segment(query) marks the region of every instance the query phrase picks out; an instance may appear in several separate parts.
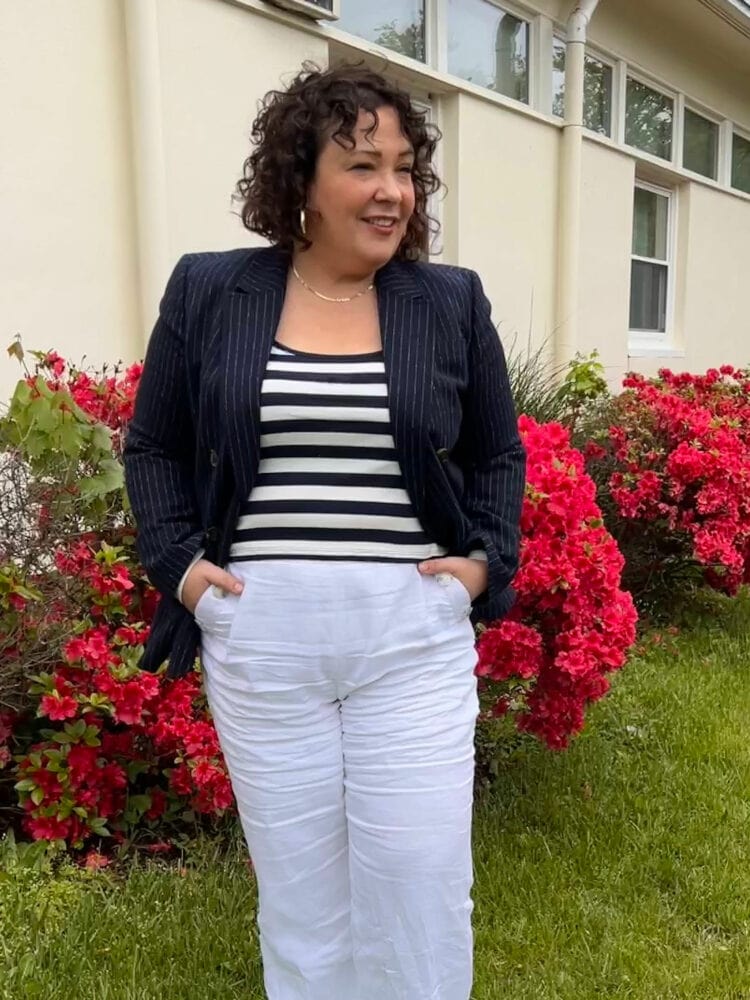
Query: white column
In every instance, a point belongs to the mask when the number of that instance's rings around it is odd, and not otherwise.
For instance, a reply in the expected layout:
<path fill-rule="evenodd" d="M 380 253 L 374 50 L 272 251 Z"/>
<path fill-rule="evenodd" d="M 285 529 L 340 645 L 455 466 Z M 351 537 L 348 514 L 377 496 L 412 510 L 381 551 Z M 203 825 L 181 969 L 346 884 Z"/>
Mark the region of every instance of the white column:
<path fill-rule="evenodd" d="M 166 192 L 166 174 L 162 114 L 162 103 L 158 27 L 158 0 L 129 0 L 124 4 L 128 77 L 129 83 L 132 142 L 136 196 L 138 268 L 140 290 L 141 324 L 144 346 L 157 315 L 158 307 L 170 269 Z"/>

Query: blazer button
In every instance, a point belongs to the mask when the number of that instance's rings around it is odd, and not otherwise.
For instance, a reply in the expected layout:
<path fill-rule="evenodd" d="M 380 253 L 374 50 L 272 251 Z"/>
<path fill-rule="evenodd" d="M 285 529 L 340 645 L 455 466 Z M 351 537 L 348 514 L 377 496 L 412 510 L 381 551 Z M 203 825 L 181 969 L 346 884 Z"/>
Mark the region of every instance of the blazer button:
<path fill-rule="evenodd" d="M 205 539 L 209 542 L 213 542 L 217 540 L 218 536 L 218 530 L 215 526 L 211 526 L 206 530 L 205 535 Z"/>
<path fill-rule="evenodd" d="M 215 467 L 218 465 L 219 459 L 218 453 L 213 449 L 211 449 L 209 455 L 209 459 L 211 467 Z"/>
<path fill-rule="evenodd" d="M 449 452 L 447 448 L 443 447 L 437 449 L 436 453 L 439 460 L 443 463 L 447 462 L 449 458 Z"/>

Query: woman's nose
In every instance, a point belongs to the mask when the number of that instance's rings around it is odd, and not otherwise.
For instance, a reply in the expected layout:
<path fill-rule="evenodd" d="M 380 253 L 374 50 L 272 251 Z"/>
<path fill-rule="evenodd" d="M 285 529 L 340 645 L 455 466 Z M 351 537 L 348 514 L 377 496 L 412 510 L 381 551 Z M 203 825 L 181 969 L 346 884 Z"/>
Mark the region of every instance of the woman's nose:
<path fill-rule="evenodd" d="M 402 193 L 396 177 L 393 173 L 389 172 L 381 176 L 381 182 L 376 196 L 378 200 L 390 201 L 400 203 L 402 197 Z"/>

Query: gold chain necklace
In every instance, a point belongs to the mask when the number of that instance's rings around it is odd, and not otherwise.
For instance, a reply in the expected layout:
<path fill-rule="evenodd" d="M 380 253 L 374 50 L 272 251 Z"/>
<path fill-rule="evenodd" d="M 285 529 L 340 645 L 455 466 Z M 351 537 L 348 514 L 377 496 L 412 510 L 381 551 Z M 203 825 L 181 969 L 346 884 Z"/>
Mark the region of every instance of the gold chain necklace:
<path fill-rule="evenodd" d="M 374 288 L 374 283 L 369 284 L 367 288 L 360 291 L 351 296 L 343 297 L 331 297 L 319 292 L 307 283 L 301 276 L 292 262 L 292 269 L 295 276 L 300 283 L 309 291 L 324 301 L 340 303 L 349 302 L 357 298 L 362 296 Z"/>

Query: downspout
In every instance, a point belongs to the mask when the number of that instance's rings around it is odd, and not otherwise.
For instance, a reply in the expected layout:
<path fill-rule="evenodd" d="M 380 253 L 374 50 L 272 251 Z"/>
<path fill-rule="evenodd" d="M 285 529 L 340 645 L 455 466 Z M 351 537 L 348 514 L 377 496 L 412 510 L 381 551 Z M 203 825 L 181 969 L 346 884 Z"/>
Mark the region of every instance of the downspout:
<path fill-rule="evenodd" d="M 557 233 L 558 237 L 556 311 L 555 334 L 555 361 L 564 366 L 574 357 L 578 346 L 579 272 L 581 213 L 581 157 L 583 130 L 584 60 L 587 27 L 600 0 L 577 0 L 567 20 L 565 72 L 564 119 L 562 131 L 559 172 Z"/>
<path fill-rule="evenodd" d="M 157 5 L 153 0 L 124 0 L 124 9 L 127 61 L 131 119 L 131 133 L 135 190 L 140 314 L 140 339 L 144 349 L 158 311 L 158 307 L 168 275 L 169 261 L 165 161 L 162 119 L 162 104 Z"/>

